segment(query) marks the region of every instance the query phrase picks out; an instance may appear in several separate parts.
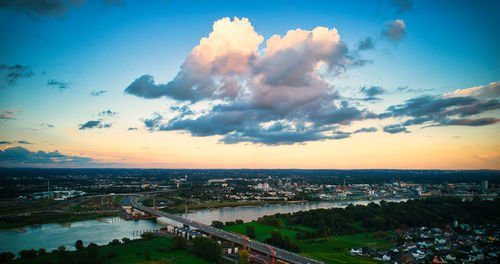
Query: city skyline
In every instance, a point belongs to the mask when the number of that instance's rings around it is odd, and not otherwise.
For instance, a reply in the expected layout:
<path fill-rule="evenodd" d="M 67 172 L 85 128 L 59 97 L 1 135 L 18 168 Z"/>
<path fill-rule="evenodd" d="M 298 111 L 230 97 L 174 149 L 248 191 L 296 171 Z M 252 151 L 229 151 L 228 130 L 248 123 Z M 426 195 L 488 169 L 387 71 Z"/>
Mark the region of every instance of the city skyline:
<path fill-rule="evenodd" d="M 500 49 L 499 22 L 495 17 L 500 5 L 494 1 L 382 1 L 320 1 L 313 3 L 279 1 L 246 3 L 195 1 L 191 2 L 157 1 L 142 3 L 127 1 L 86 1 L 78 2 L 54 0 L 52 5 L 39 5 L 28 2 L 0 2 L 0 20 L 6 27 L 0 34 L 3 40 L 0 65 L 0 167 L 104 167 L 145 168 L 288 168 L 313 169 L 500 169 Z"/>

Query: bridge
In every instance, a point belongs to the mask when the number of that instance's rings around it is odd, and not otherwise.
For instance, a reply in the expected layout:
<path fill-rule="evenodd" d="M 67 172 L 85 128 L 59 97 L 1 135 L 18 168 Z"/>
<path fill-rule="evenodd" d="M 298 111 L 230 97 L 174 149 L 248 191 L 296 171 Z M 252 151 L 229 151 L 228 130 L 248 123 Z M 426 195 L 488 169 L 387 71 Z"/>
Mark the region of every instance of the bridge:
<path fill-rule="evenodd" d="M 238 244 L 243 246 L 245 244 L 245 240 L 242 236 L 194 221 L 157 210 L 153 208 L 140 205 L 137 204 L 137 198 L 132 198 L 131 203 L 133 208 L 156 216 L 165 217 L 185 225 L 199 230 L 200 231 L 218 238 Z M 248 239 L 246 242 L 246 246 L 253 250 L 266 254 L 272 255 L 274 250 L 275 257 L 286 262 L 296 264 L 322 264 L 323 262 L 309 258 L 275 247 L 273 247 L 268 245 L 254 240 Z"/>

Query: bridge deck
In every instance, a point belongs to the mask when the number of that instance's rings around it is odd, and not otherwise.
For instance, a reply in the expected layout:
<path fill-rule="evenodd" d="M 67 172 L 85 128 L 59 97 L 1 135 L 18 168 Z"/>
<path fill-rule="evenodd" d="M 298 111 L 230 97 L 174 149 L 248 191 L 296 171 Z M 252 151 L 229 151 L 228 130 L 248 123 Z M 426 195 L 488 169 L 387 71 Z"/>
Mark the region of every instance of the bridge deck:
<path fill-rule="evenodd" d="M 186 219 L 145 206 L 139 205 L 133 199 L 133 207 L 139 210 L 159 216 L 168 218 L 188 226 L 195 228 L 213 236 L 242 245 L 244 244 L 244 239 L 242 236 L 225 231 L 208 225 Z M 322 264 L 322 262 L 275 247 L 271 247 L 276 253 L 276 258 L 295 264 Z M 254 240 L 248 239 L 246 244 L 248 248 L 267 254 L 272 254 L 266 244 Z"/>

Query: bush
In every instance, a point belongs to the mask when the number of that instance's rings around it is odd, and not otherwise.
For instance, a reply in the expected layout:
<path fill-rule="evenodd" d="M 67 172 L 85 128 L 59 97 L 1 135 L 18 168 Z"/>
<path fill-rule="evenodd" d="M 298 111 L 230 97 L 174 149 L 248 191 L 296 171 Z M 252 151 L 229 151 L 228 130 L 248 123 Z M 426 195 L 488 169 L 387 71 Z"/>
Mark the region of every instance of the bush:
<path fill-rule="evenodd" d="M 113 245 L 111 246 L 120 245 L 121 244 L 120 240 L 116 239 L 112 240 L 112 241 L 107 244 L 109 245 Z"/>
<path fill-rule="evenodd" d="M 150 239 L 154 237 L 154 234 L 151 232 L 145 232 L 140 235 L 142 237 L 140 238 L 146 239 Z"/>
<path fill-rule="evenodd" d="M 188 244 L 186 239 L 184 237 L 180 236 L 175 236 L 170 239 L 173 241 L 173 249 L 178 250 L 183 250 L 188 248 Z"/>
<path fill-rule="evenodd" d="M 11 260 L 15 258 L 15 254 L 11 252 L 4 252 L 0 253 L 0 262 L 6 262 Z"/>
<path fill-rule="evenodd" d="M 85 248 L 82 240 L 77 240 L 75 244 L 75 248 L 78 250 L 83 250 Z"/>
<path fill-rule="evenodd" d="M 192 240 L 193 245 L 192 248 L 195 254 L 195 255 L 212 263 L 219 263 L 221 260 L 221 256 L 222 252 L 221 245 L 220 245 L 211 239 L 206 237 L 197 237 Z"/>
<path fill-rule="evenodd" d="M 19 253 L 20 257 L 24 259 L 28 258 L 31 258 L 37 255 L 37 250 L 33 249 L 29 249 L 31 250 L 21 250 Z"/>
<path fill-rule="evenodd" d="M 222 228 L 224 225 L 224 223 L 219 221 L 212 221 L 211 227 L 212 226 L 216 228 Z"/>
<path fill-rule="evenodd" d="M 256 230 L 255 226 L 247 225 L 246 228 L 246 232 L 247 236 L 251 238 L 255 238 L 256 236 Z"/>

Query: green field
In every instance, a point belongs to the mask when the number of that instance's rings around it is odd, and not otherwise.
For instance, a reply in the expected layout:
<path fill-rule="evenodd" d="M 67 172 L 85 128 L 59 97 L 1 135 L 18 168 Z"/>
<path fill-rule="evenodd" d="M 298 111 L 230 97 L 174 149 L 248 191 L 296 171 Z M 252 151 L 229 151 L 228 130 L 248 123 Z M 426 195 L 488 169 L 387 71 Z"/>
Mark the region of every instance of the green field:
<path fill-rule="evenodd" d="M 139 263 L 147 261 L 145 254 L 148 250 L 152 261 L 166 260 L 170 260 L 176 263 L 183 264 L 208 264 L 208 262 L 192 255 L 185 251 L 158 252 L 156 249 L 165 248 L 169 247 L 173 243 L 167 238 L 162 237 L 148 240 L 134 241 L 124 244 L 113 246 L 103 246 L 99 247 L 99 258 L 102 263 L 118 264 Z M 29 259 L 13 261 L 12 263 L 34 264 L 51 263 L 57 263 L 57 254 L 48 254 Z M 85 250 L 83 251 L 72 251 L 68 254 L 78 255 L 76 254 L 86 254 Z M 116 257 L 110 258 L 107 257 L 111 252 L 115 252 Z"/>
<path fill-rule="evenodd" d="M 294 240 L 296 236 L 297 232 L 297 231 L 292 230 L 283 228 L 279 228 L 254 222 L 249 222 L 251 223 L 246 223 L 244 224 L 227 226 L 223 227 L 224 230 L 241 234 L 246 235 L 246 227 L 247 225 L 254 226 L 256 229 L 256 236 L 254 239 L 262 242 L 266 239 L 270 237 L 271 233 L 274 229 L 278 230 L 283 233 L 281 234 L 284 236 L 289 236 L 291 240 Z"/>
<path fill-rule="evenodd" d="M 118 203 L 116 204 L 120 203 L 121 200 L 125 198 L 124 196 L 115 196 L 114 199 L 114 203 Z"/>
<path fill-rule="evenodd" d="M 308 240 L 297 240 L 296 235 L 298 231 L 292 230 L 292 228 L 308 231 L 316 231 L 316 229 L 301 225 L 287 225 L 285 219 L 281 219 L 285 224 L 284 228 L 278 228 L 271 226 L 254 222 L 237 225 L 227 226 L 223 227 L 224 230 L 246 235 L 246 225 L 256 226 L 256 240 L 263 241 L 270 237 L 271 231 L 276 229 L 282 232 L 283 236 L 288 235 L 291 240 L 296 242 L 301 251 L 300 254 L 328 263 L 358 263 L 363 264 L 374 263 L 378 263 L 378 261 L 368 258 L 356 256 L 352 256 L 347 252 L 351 248 L 368 247 L 389 248 L 394 245 L 390 242 L 373 238 L 373 233 L 365 233 L 337 236 Z"/>

